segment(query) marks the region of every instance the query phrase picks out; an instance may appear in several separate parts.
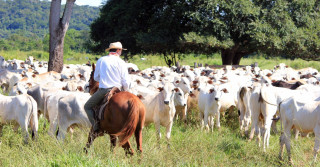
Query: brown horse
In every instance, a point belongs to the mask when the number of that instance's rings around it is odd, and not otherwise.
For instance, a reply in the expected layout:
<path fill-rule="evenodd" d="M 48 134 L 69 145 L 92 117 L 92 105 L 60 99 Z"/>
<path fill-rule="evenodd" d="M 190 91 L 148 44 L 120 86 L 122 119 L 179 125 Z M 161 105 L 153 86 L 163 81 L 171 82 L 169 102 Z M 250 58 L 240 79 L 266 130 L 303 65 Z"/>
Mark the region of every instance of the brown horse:
<path fill-rule="evenodd" d="M 119 92 L 114 95 L 110 98 L 109 102 L 104 111 L 104 119 L 100 121 L 100 132 L 96 133 L 93 133 L 93 128 L 89 133 L 88 141 L 85 150 L 87 153 L 87 150 L 93 142 L 96 137 L 102 136 L 106 133 L 110 135 L 111 147 L 112 151 L 116 144 L 116 137 L 118 137 L 120 145 L 124 148 L 127 154 L 133 155 L 133 151 L 130 144 L 129 139 L 134 133 L 135 135 L 137 146 L 138 151 L 142 152 L 142 130 L 144 125 L 145 117 L 145 108 L 143 104 L 139 98 L 133 94 L 126 92 Z M 99 86 L 99 82 L 94 81 L 93 77 L 95 68 L 95 64 L 92 64 L 93 70 L 90 77 L 89 84 L 89 90 L 91 95 L 97 91 Z"/>

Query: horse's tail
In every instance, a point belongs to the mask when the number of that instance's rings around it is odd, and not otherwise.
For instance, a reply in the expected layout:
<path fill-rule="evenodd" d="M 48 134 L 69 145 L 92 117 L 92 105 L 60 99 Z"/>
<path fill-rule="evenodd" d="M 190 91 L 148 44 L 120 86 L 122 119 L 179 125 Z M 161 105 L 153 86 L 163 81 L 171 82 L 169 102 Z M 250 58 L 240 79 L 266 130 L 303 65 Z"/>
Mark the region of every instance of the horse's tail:
<path fill-rule="evenodd" d="M 118 136 L 122 136 L 120 139 L 119 143 L 120 145 L 121 146 L 125 144 L 133 134 L 134 133 L 138 123 L 139 119 L 139 112 L 140 108 L 139 104 L 134 98 L 128 100 L 128 109 L 129 111 L 128 116 L 121 131 L 112 135 Z"/>

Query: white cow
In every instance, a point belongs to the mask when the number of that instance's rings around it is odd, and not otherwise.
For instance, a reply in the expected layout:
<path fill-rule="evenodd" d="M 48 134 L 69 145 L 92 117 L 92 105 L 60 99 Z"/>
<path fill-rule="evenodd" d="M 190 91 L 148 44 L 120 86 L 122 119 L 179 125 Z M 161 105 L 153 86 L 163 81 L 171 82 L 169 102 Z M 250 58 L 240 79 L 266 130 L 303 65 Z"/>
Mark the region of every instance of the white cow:
<path fill-rule="evenodd" d="M 250 100 L 252 87 L 246 86 L 245 86 L 241 88 L 238 94 L 238 109 L 240 116 L 240 130 L 241 132 L 244 128 L 245 134 L 246 135 L 248 135 L 248 129 L 251 122 L 251 113 Z"/>
<path fill-rule="evenodd" d="M 161 87 L 161 92 L 158 92 L 150 90 L 147 91 L 149 93 L 139 94 L 144 92 L 139 90 L 137 91 L 138 95 L 141 99 L 146 108 L 146 112 L 145 123 L 147 125 L 151 123 L 155 123 L 155 127 L 158 135 L 158 141 L 161 137 L 160 129 L 160 125 L 167 127 L 166 128 L 166 136 L 167 140 L 169 140 L 171 135 L 171 131 L 173 123 L 173 119 L 176 111 L 175 108 L 175 104 L 179 102 L 179 105 L 185 105 L 185 102 L 182 90 L 179 88 L 174 87 L 174 85 L 170 83 L 166 83 L 162 89 Z M 146 88 L 144 88 L 145 90 L 146 92 Z M 176 100 L 174 99 L 177 98 Z"/>
<path fill-rule="evenodd" d="M 263 84 L 261 88 L 261 97 L 259 103 L 260 101 L 261 107 L 261 113 L 263 116 L 264 121 L 263 124 L 264 135 L 263 138 L 264 145 L 264 149 L 265 151 L 267 146 L 268 148 L 270 135 L 270 130 L 272 122 L 272 120 L 278 109 L 279 104 L 286 99 L 291 97 L 294 96 L 305 96 L 307 92 L 307 94 L 311 99 L 315 99 L 318 98 L 318 94 L 320 93 L 320 89 L 314 86 L 310 85 L 303 85 L 296 89 L 297 90 L 286 89 L 288 88 L 275 87 L 268 85 Z"/>
<path fill-rule="evenodd" d="M 84 94 L 82 93 L 76 92 L 72 92 L 61 90 L 57 90 L 59 91 L 51 91 L 46 94 L 44 102 L 44 111 L 43 111 L 45 116 L 48 120 L 50 123 L 50 125 L 48 133 L 50 136 L 54 136 L 58 126 L 58 120 L 57 122 L 58 114 L 58 109 L 59 111 L 58 104 L 60 98 L 68 96 L 77 95 L 81 96 Z"/>
<path fill-rule="evenodd" d="M 216 117 L 216 124 L 217 128 L 220 128 L 220 114 L 221 104 L 219 100 L 221 97 L 223 93 L 228 93 L 227 89 L 223 88 L 224 89 L 220 89 L 216 86 L 209 86 L 211 87 L 207 87 L 200 90 L 198 102 L 200 119 L 202 120 L 201 124 L 201 128 L 202 130 L 204 126 L 208 132 L 209 128 L 209 124 L 208 126 L 209 120 L 211 125 L 211 130 L 213 130 L 213 117 Z"/>
<path fill-rule="evenodd" d="M 5 96 L 0 94 L 0 122 L 1 124 L 5 124 L 10 122 L 14 122 L 19 124 L 25 136 L 25 143 L 29 142 L 28 141 L 29 136 L 28 131 L 28 125 L 30 124 L 32 131 L 32 136 L 34 139 L 37 134 L 38 128 L 37 106 L 37 104 L 32 97 L 28 95 L 10 96 Z M 1 130 L 2 133 L 2 126 L 0 126 Z"/>
<path fill-rule="evenodd" d="M 187 107 L 188 109 L 187 102 L 189 97 L 189 94 L 193 93 L 192 92 L 191 86 L 190 85 L 190 81 L 185 77 L 181 77 L 181 79 L 179 80 L 174 81 L 174 85 L 177 87 L 181 88 L 181 89 L 183 92 L 184 97 L 186 102 L 184 103 L 187 105 L 183 106 L 176 106 L 176 110 L 177 114 L 183 115 L 182 116 L 182 120 L 185 121 L 186 121 L 187 117 Z"/>
<path fill-rule="evenodd" d="M 283 155 L 284 145 L 286 146 L 287 151 L 290 163 L 292 163 L 291 155 L 290 142 L 291 130 L 293 126 L 305 135 L 310 132 L 314 132 L 315 134 L 314 157 L 314 161 L 316 161 L 317 153 L 319 152 L 320 142 L 320 101 L 313 101 L 307 96 L 293 97 L 289 98 L 283 101 L 280 105 L 280 116 L 283 127 L 283 132 L 280 138 L 280 151 L 279 156 L 281 159 Z M 301 97 L 306 98 L 301 100 Z"/>
<path fill-rule="evenodd" d="M 81 95 L 77 94 L 72 94 L 68 96 L 60 98 L 58 105 L 59 110 L 58 111 L 58 125 L 59 129 L 58 136 L 57 135 L 58 140 L 64 140 L 68 129 L 69 128 L 73 125 L 77 125 L 77 126 L 90 129 L 91 128 L 91 124 L 84 109 L 84 105 L 86 101 L 90 98 L 90 94 L 88 93 L 82 93 Z"/>

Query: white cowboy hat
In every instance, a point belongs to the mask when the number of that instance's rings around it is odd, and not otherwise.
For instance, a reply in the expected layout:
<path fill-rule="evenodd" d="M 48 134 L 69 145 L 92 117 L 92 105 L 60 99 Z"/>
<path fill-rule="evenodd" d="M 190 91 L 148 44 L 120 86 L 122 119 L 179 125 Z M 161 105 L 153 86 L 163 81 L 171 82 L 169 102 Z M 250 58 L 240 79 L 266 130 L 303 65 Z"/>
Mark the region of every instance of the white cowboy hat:
<path fill-rule="evenodd" d="M 128 50 L 124 48 L 122 48 L 122 44 L 119 42 L 113 42 L 115 43 L 110 43 L 109 48 L 106 49 L 106 51 L 109 51 L 111 49 L 115 49 Z"/>

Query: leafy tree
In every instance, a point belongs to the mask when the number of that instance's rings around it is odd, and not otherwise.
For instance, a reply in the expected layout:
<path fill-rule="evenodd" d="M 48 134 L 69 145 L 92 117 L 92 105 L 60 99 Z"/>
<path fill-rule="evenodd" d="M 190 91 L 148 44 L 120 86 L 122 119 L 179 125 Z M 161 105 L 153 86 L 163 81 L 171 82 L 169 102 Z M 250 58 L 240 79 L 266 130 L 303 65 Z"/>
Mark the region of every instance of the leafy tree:
<path fill-rule="evenodd" d="M 216 49 L 221 51 L 222 64 L 239 64 L 241 58 L 244 56 L 256 52 L 255 47 L 252 42 L 251 32 L 254 28 L 251 24 L 257 19 L 259 19 L 260 10 L 259 6 L 255 5 L 253 1 L 247 0 L 192 0 L 191 2 L 195 8 L 188 13 L 193 19 L 193 25 L 194 27 L 193 32 L 186 34 L 184 39 L 187 43 L 193 41 L 195 44 L 202 45 L 208 50 Z"/>
<path fill-rule="evenodd" d="M 272 56 L 283 56 L 291 58 L 299 57 L 307 59 L 317 59 L 319 54 L 319 48 L 320 44 L 319 39 L 320 25 L 319 0 L 304 0 L 298 1 L 284 0 L 274 1 L 252 0 L 189 0 L 179 1 L 168 0 L 152 1 L 140 0 L 134 1 L 122 0 L 118 1 L 114 0 L 108 0 L 102 8 L 99 18 L 91 25 L 91 37 L 96 43 L 95 51 L 102 51 L 107 48 L 109 43 L 118 40 L 124 43 L 129 48 L 132 53 L 140 53 L 145 52 L 169 54 L 172 53 L 186 53 L 191 52 L 211 54 L 215 52 L 221 52 L 222 64 L 239 64 L 242 57 L 248 55 L 259 52 L 268 54 Z"/>
<path fill-rule="evenodd" d="M 278 1 L 256 2 L 261 8 L 261 19 L 257 21 L 253 24 L 255 28 L 252 37 L 256 41 L 260 51 L 272 55 L 278 55 L 293 59 L 297 57 L 308 60 L 320 60 L 319 54 L 320 52 L 320 0 L 302 0 L 298 1 L 282 0 Z"/>
<path fill-rule="evenodd" d="M 177 44 L 179 43 L 179 38 L 182 37 L 183 32 L 187 31 L 189 26 L 187 24 L 188 20 L 185 16 L 184 13 L 189 4 L 182 0 L 162 0 L 156 1 L 138 0 L 134 1 L 124 0 L 110 0 L 102 7 L 99 18 L 95 20 L 91 26 L 91 38 L 96 42 L 96 46 L 92 49 L 96 52 L 103 52 L 108 47 L 109 43 L 116 41 L 121 41 L 126 48 L 132 53 L 145 52 L 153 52 L 162 53 L 166 56 L 171 53 L 177 52 L 178 50 Z"/>

